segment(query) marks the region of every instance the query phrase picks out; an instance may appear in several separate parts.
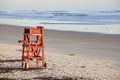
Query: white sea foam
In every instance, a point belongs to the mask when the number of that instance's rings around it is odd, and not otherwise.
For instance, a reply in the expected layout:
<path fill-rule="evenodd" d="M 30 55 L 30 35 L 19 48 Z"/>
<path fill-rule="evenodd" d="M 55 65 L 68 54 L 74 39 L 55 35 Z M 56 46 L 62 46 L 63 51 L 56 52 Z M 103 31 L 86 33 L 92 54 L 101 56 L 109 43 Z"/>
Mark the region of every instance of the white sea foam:
<path fill-rule="evenodd" d="M 24 20 L 18 19 L 12 19 L 4 18 L 0 18 L 0 24 L 6 24 L 10 25 L 23 26 L 33 26 L 40 25 L 38 21 L 36 20 L 22 19 Z"/>
<path fill-rule="evenodd" d="M 70 25 L 58 24 L 60 25 L 56 24 L 58 25 L 54 24 L 56 25 L 45 25 L 46 27 L 46 29 L 52 29 L 66 31 L 71 31 L 84 32 L 93 32 L 97 33 L 110 34 L 120 34 L 120 25 Z"/>
<path fill-rule="evenodd" d="M 40 25 L 44 25 L 45 27 L 45 29 L 61 30 L 64 31 L 71 31 L 86 32 L 93 32 L 97 33 L 112 34 L 120 34 L 120 25 L 115 24 L 117 25 L 85 25 L 71 24 L 39 24 L 42 22 L 49 22 L 49 20 L 36 20 L 24 19 L 20 20 L 22 19 L 12 19 L 4 18 L 0 18 L 0 24 L 16 25 L 19 26 L 30 26 L 34 27 Z M 51 22 L 58 23 L 54 21 L 53 21 Z"/>

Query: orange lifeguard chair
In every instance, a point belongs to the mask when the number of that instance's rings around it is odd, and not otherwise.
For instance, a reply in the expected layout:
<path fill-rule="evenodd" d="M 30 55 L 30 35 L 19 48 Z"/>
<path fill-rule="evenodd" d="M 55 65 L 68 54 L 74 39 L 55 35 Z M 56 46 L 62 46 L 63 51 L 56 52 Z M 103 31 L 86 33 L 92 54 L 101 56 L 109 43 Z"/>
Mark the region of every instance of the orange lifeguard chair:
<path fill-rule="evenodd" d="M 47 63 L 45 62 L 44 51 L 44 27 L 43 26 L 39 26 L 36 28 L 24 28 L 24 35 L 23 33 L 24 37 L 23 40 L 20 40 L 17 42 L 22 43 L 23 50 L 22 53 L 22 67 L 23 67 L 25 63 L 25 68 L 28 69 L 30 64 L 30 60 L 36 59 L 36 68 L 38 68 L 38 60 L 41 60 L 42 62 L 42 67 L 47 68 Z"/>

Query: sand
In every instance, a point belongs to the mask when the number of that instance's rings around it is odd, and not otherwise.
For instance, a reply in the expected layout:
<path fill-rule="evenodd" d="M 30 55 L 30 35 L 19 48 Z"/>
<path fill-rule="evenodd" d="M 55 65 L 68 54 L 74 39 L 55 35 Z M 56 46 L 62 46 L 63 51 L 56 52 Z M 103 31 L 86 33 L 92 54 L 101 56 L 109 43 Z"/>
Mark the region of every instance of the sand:
<path fill-rule="evenodd" d="M 48 69 L 40 69 L 42 68 L 36 69 L 35 66 L 35 61 L 31 61 L 30 68 L 29 70 L 25 70 L 25 69 L 21 67 L 21 52 L 22 48 L 21 45 L 17 42 L 18 40 L 23 38 L 22 34 L 23 32 L 24 27 L 12 26 L 4 25 L 0 25 L 0 79 L 9 79 L 7 80 L 14 79 L 34 79 L 38 80 L 43 79 L 54 80 L 58 79 L 75 80 L 120 80 L 120 42 L 119 44 L 120 39 L 120 35 L 101 34 L 85 33 L 81 32 L 61 31 L 49 30 L 45 30 L 45 53 L 46 61 L 48 64 Z"/>

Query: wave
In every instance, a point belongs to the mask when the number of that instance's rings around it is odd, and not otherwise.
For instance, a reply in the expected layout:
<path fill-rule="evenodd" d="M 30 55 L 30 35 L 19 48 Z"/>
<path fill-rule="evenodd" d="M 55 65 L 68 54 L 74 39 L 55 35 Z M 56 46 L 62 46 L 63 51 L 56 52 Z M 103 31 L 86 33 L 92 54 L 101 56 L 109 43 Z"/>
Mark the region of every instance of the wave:
<path fill-rule="evenodd" d="M 77 24 L 75 23 L 80 24 L 84 24 L 88 25 L 88 23 L 91 24 L 109 24 L 107 25 L 112 24 L 120 24 L 120 12 L 119 12 L 120 10 L 112 11 L 45 11 L 29 10 L 21 10 L 9 11 L 1 10 L 0 13 L 0 18 L 4 18 L 17 19 L 24 19 L 39 20 L 46 20 L 50 22 L 46 22 L 46 21 L 42 23 L 49 24 L 51 23 L 52 24 L 54 20 L 54 24 L 56 21 L 60 23 L 64 23 L 64 25 L 66 21 L 66 25 L 68 23 Z"/>
<path fill-rule="evenodd" d="M 107 15 L 105 14 L 109 15 L 113 14 L 118 15 L 120 15 L 119 12 L 120 14 L 120 10 L 112 11 L 44 11 L 30 10 L 17 10 L 13 11 L 9 10 L 0 10 L 0 17 L 2 15 L 6 15 L 11 16 L 9 15 L 13 16 L 11 15 L 16 16 L 16 15 L 19 16 L 17 15 L 21 16 L 25 15 L 23 16 L 43 16 L 43 17 L 47 15 L 48 17 L 48 15 L 59 16 L 82 16 L 95 15 L 99 14 L 103 15 Z"/>

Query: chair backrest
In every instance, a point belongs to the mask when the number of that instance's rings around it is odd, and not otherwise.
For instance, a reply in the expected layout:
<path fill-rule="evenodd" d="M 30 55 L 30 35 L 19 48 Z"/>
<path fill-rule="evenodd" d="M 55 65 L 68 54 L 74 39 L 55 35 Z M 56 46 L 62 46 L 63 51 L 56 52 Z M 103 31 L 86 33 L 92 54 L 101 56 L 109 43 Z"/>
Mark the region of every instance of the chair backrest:
<path fill-rule="evenodd" d="M 31 40 L 32 35 L 33 37 L 34 35 L 36 39 L 36 43 L 40 44 L 38 43 L 40 43 L 41 46 L 44 46 L 44 27 L 43 26 L 39 26 L 36 28 L 24 28 L 24 34 L 29 35 L 29 37 L 28 35 L 29 39 L 30 41 L 31 39 L 30 43 L 31 43 L 32 40 Z"/>

